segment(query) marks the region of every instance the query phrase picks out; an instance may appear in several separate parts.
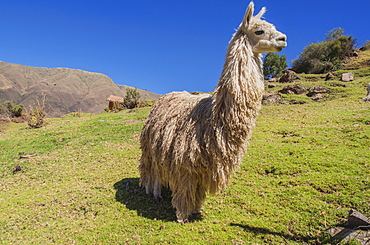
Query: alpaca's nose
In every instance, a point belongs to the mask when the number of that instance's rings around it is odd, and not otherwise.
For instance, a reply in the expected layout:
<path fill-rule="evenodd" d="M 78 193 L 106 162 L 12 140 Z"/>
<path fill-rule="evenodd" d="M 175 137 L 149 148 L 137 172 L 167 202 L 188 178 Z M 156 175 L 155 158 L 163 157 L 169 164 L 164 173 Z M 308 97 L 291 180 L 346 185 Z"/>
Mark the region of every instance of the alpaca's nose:
<path fill-rule="evenodd" d="M 286 35 L 282 34 L 280 35 L 276 38 L 277 41 L 281 41 L 285 42 L 287 38 Z"/>

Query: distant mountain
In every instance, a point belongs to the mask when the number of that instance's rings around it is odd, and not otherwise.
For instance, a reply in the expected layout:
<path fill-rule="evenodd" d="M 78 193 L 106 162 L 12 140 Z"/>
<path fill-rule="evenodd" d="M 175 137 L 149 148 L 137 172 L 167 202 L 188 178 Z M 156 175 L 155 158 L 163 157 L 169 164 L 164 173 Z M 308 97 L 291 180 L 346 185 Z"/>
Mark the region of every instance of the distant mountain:
<path fill-rule="evenodd" d="M 41 68 L 1 62 L 0 60 L 0 99 L 4 101 L 10 101 L 27 106 L 35 103 L 37 97 L 40 98 L 42 94 L 46 94 L 46 99 L 48 117 L 58 117 L 68 113 L 80 110 L 86 113 L 98 113 L 103 112 L 108 105 L 107 99 L 110 95 L 114 95 L 124 97 L 126 93 L 126 89 L 131 87 L 123 85 L 117 85 L 107 76 L 103 74 L 74 69 L 62 68 Z M 142 99 L 158 99 L 160 95 L 142 89 L 138 89 Z"/>

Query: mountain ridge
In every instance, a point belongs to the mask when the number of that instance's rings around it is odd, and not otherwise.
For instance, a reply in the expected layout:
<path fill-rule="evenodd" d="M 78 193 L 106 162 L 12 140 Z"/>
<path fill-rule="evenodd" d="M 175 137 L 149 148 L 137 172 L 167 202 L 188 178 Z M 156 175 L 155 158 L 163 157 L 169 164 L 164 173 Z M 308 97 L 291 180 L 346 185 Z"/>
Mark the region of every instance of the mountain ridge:
<path fill-rule="evenodd" d="M 35 103 L 36 99 L 45 94 L 48 117 L 58 117 L 71 112 L 79 110 L 86 113 L 96 113 L 103 112 L 108 104 L 106 100 L 110 95 L 114 95 L 124 97 L 127 89 L 133 87 L 115 84 L 113 80 L 106 75 L 95 72 L 90 72 L 78 69 L 34 67 L 0 61 L 0 99 L 4 101 L 12 101 L 18 104 L 22 104 L 27 107 Z M 143 89 L 138 89 L 142 99 L 158 99 L 161 95 L 153 93 Z"/>

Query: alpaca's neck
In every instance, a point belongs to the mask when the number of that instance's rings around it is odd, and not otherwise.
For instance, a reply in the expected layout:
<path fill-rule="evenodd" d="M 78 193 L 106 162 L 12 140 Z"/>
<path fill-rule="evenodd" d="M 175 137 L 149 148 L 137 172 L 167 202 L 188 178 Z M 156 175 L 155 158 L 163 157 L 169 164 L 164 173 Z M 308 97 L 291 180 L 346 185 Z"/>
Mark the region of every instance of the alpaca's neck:
<path fill-rule="evenodd" d="M 239 30 L 234 35 L 230 42 L 227 53 L 225 62 L 222 73 L 213 97 L 213 107 L 212 116 L 214 120 L 218 121 L 218 125 L 222 124 L 230 127 L 234 129 L 243 131 L 247 128 L 254 127 L 250 123 L 254 124 L 254 120 L 257 115 L 261 105 L 262 94 L 264 89 L 262 69 L 262 62 L 260 56 L 253 53 L 251 45 L 249 43 L 248 37 Z"/>

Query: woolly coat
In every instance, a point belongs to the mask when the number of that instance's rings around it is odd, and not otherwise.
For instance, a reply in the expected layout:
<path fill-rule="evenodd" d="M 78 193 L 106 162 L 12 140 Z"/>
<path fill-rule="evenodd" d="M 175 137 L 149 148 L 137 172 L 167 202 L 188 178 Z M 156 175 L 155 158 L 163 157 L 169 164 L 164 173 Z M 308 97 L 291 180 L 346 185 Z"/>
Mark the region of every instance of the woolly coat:
<path fill-rule="evenodd" d="M 245 151 L 253 129 L 255 125 L 255 119 L 261 106 L 261 99 L 264 88 L 262 73 L 262 63 L 260 55 L 255 55 L 252 51 L 248 38 L 242 31 L 238 30 L 230 41 L 222 73 L 215 91 L 212 95 L 192 95 L 186 92 L 174 92 L 161 97 L 154 105 L 146 121 L 140 138 L 142 153 L 139 166 L 141 183 L 154 190 L 156 179 L 162 185 L 168 187 L 172 190 L 172 204 L 177 210 L 177 217 L 181 220 L 185 218 L 193 211 L 199 211 L 205 199 L 207 192 L 214 194 L 224 189 L 228 183 L 231 175 L 238 168 Z"/>

